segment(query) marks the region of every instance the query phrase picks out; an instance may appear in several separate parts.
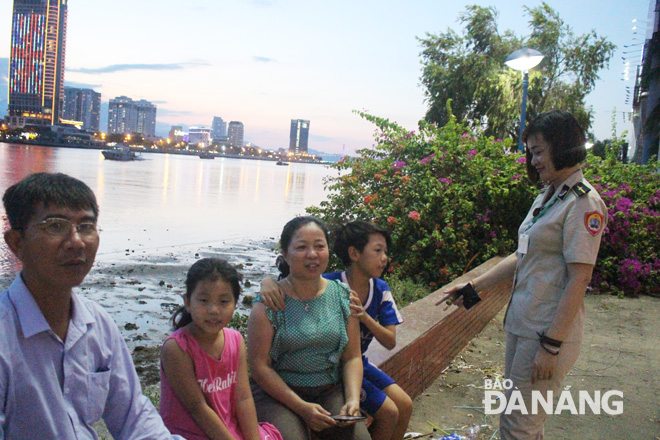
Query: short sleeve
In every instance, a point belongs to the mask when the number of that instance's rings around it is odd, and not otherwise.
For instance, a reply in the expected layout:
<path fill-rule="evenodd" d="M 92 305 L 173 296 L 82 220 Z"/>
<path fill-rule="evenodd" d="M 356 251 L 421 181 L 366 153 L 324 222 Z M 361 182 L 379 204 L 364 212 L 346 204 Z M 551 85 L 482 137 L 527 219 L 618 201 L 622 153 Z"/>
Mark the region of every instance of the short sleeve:
<path fill-rule="evenodd" d="M 392 294 L 389 287 L 385 281 L 379 278 L 375 280 L 377 289 L 380 291 L 382 296 L 379 309 L 378 321 L 382 326 L 397 325 L 402 323 L 403 319 L 399 312 Z"/>
<path fill-rule="evenodd" d="M 348 285 L 342 282 L 335 280 L 328 280 L 336 284 L 338 288 L 337 287 L 338 296 L 344 320 L 347 325 L 349 316 L 351 315 L 350 306 L 350 289 Z"/>
<path fill-rule="evenodd" d="M 599 195 L 593 191 L 594 195 L 590 193 L 576 199 L 568 213 L 564 223 L 563 236 L 563 253 L 566 263 L 580 263 L 594 265 L 597 257 L 603 232 L 607 222 L 607 210 Z"/>

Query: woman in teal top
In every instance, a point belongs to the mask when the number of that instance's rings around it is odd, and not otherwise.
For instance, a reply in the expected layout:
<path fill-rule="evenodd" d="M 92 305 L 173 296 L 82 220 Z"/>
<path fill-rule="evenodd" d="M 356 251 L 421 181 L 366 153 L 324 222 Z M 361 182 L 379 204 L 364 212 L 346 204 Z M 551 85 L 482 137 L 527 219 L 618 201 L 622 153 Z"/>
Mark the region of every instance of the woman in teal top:
<path fill-rule="evenodd" d="M 285 224 L 280 241 L 282 252 L 280 286 L 286 293 L 286 309 L 278 312 L 266 308 L 258 296 L 248 321 L 248 356 L 253 383 L 252 387 L 259 420 L 273 423 L 287 440 L 299 440 L 310 439 L 310 428 L 319 439 L 343 440 L 347 439 L 366 440 L 371 439 L 363 423 L 337 422 L 331 415 L 360 415 L 359 400 L 362 377 L 362 364 L 360 350 L 359 321 L 350 314 L 350 292 L 346 286 L 338 282 L 326 280 L 320 276 L 327 268 L 329 257 L 327 228 L 315 217 L 298 217 Z"/>

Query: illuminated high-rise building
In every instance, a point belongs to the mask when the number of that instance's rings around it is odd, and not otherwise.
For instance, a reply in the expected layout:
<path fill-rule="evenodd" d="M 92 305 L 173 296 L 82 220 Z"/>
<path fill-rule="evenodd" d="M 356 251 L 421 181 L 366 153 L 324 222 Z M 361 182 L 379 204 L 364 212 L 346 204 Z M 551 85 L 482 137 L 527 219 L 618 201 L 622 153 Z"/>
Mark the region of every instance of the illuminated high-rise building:
<path fill-rule="evenodd" d="M 214 116 L 212 124 L 212 138 L 217 141 L 226 139 L 227 135 L 227 123 L 220 117 Z"/>
<path fill-rule="evenodd" d="M 227 135 L 228 141 L 231 146 L 238 147 L 243 147 L 244 135 L 244 127 L 242 122 L 238 121 L 230 121 L 228 127 L 228 131 Z"/>
<path fill-rule="evenodd" d="M 67 11 L 67 0 L 14 0 L 13 7 L 9 75 L 8 113 L 10 126 L 21 127 L 27 124 L 42 125 L 52 125 L 59 122 L 63 97 Z"/>
<path fill-rule="evenodd" d="M 77 122 L 81 124 L 82 129 L 93 132 L 98 132 L 100 127 L 100 116 L 101 94 L 91 89 L 68 87 L 64 86 L 64 98 L 61 119 L 64 121 Z"/>
<path fill-rule="evenodd" d="M 308 153 L 308 141 L 310 120 L 292 119 L 291 122 L 289 151 L 295 154 Z"/>
<path fill-rule="evenodd" d="M 130 98 L 125 96 L 119 96 L 109 101 L 108 124 L 108 133 L 115 134 L 131 134 L 138 133 L 144 136 L 154 136 L 157 110 L 156 106 L 145 100 L 134 101 Z"/>

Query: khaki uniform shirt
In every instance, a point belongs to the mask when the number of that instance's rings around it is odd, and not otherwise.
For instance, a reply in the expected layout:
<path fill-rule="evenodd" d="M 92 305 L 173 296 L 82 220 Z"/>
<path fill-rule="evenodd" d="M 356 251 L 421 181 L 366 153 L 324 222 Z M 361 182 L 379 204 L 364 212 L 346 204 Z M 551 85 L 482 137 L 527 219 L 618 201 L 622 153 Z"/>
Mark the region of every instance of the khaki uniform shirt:
<path fill-rule="evenodd" d="M 542 192 L 536 199 L 519 229 L 519 237 L 525 233 L 529 238 L 526 254 L 521 253 L 519 245 L 516 273 L 514 278 L 513 293 L 505 319 L 505 330 L 513 334 L 524 337 L 538 338 L 537 332 L 547 332 L 553 321 L 560 301 L 569 278 L 567 264 L 574 263 L 595 264 L 602 236 L 607 220 L 607 210 L 597 191 L 584 179 L 582 172 L 578 170 L 567 178 L 550 197 L 548 190 Z M 583 303 L 580 308 L 564 340 L 570 342 L 580 341 L 582 337 L 585 313 Z M 588 192 L 579 196 L 571 189 L 578 183 L 583 183 L 582 188 L 590 188 Z M 541 207 L 551 205 L 533 224 L 532 219 L 540 212 Z"/>

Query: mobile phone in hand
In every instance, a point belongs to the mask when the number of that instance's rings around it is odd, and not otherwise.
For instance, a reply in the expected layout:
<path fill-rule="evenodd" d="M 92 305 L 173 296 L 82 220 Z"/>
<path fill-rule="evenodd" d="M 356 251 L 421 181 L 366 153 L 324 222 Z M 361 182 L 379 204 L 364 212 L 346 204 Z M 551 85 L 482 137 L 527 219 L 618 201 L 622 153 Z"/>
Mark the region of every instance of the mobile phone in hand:
<path fill-rule="evenodd" d="M 364 421 L 366 418 L 365 416 L 361 416 L 341 415 L 333 415 L 330 417 L 337 421 L 342 422 Z"/>
<path fill-rule="evenodd" d="M 475 290 L 472 284 L 470 282 L 457 291 L 458 296 L 463 296 L 463 304 L 467 310 L 469 309 L 479 302 L 481 301 L 481 299 Z"/>

